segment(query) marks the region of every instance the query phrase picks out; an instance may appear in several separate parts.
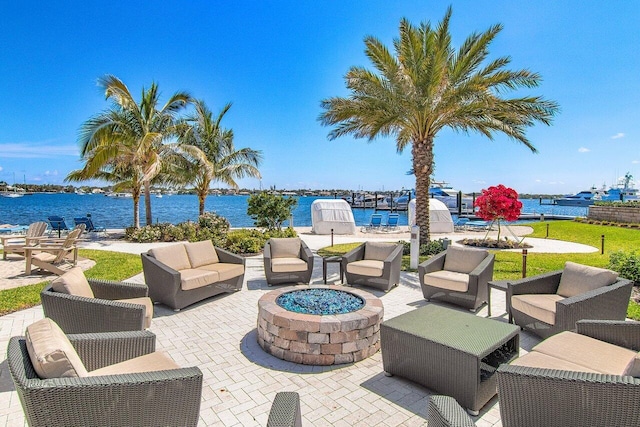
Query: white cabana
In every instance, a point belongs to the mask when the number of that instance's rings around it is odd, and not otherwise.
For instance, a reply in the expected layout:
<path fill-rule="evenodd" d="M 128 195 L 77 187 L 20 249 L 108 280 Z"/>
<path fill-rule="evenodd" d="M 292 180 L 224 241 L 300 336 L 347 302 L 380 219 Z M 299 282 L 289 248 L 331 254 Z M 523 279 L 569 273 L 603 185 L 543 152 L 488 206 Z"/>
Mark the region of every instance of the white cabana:
<path fill-rule="evenodd" d="M 351 235 L 356 234 L 356 225 L 350 205 L 345 200 L 339 199 L 319 199 L 312 202 L 311 207 L 312 229 L 313 233 L 322 235 L 331 234 L 332 228 L 335 235 L 342 235 L 346 234 Z"/>
<path fill-rule="evenodd" d="M 429 201 L 430 233 L 448 233 L 454 231 L 454 226 L 450 211 L 444 203 L 434 198 L 430 198 Z M 409 226 L 416 225 L 416 221 L 415 206 L 416 202 L 414 198 L 409 202 L 408 209 Z"/>

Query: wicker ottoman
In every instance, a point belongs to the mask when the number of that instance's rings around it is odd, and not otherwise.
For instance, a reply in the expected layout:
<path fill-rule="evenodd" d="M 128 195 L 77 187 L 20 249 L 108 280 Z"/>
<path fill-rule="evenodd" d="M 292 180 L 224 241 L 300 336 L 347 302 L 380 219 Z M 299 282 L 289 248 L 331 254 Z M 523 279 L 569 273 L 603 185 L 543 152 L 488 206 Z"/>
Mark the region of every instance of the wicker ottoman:
<path fill-rule="evenodd" d="M 384 372 L 388 375 L 398 375 L 420 384 L 436 392 L 453 397 L 474 415 L 496 394 L 496 378 L 494 373 L 500 363 L 508 363 L 519 355 L 519 326 L 509 324 L 430 304 L 426 306 L 388 320 L 381 324 L 381 348 Z"/>

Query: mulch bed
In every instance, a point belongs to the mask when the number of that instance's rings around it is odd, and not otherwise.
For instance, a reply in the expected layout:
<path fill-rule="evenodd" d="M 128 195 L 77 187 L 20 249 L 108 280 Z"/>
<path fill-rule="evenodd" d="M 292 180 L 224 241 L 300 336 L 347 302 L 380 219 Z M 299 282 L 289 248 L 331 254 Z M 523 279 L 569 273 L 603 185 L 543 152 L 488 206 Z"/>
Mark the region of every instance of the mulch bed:
<path fill-rule="evenodd" d="M 532 246 L 528 244 L 523 242 L 521 243 L 513 240 L 509 240 L 483 239 L 463 239 L 457 242 L 457 243 L 468 246 L 485 248 L 492 249 L 523 249 L 532 248 Z"/>

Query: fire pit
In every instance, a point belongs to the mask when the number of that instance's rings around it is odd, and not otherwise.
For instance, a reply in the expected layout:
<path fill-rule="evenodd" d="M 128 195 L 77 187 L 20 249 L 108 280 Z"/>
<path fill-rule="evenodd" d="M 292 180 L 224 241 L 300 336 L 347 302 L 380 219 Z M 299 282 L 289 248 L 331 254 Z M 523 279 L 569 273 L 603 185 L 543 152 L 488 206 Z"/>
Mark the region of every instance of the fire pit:
<path fill-rule="evenodd" d="M 329 365 L 356 362 L 368 357 L 380 349 L 379 336 L 380 324 L 383 318 L 383 303 L 375 296 L 365 291 L 337 286 L 323 286 L 311 288 L 307 286 L 295 286 L 272 291 L 266 294 L 259 300 L 258 329 L 258 343 L 267 352 L 278 358 L 297 363 L 312 365 Z"/>

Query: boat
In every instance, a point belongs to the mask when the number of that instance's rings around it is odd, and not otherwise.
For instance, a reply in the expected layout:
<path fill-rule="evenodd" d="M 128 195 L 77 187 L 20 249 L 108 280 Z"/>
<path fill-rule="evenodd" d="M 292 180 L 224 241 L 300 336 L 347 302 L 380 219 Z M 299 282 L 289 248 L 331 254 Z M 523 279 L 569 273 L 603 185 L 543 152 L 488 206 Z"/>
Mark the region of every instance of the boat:
<path fill-rule="evenodd" d="M 554 199 L 553 203 L 559 206 L 572 206 L 585 207 L 590 206 L 594 204 L 596 200 L 596 196 L 598 193 L 595 187 L 593 187 L 589 190 L 584 190 L 572 195 L 566 195 L 560 198 Z"/>
<path fill-rule="evenodd" d="M 372 194 L 367 193 L 363 194 L 357 195 L 351 204 L 353 208 L 368 208 L 385 209 L 389 209 L 389 205 L 386 199 L 387 196 L 380 194 Z"/>
<path fill-rule="evenodd" d="M 12 186 L 7 185 L 4 191 L 0 192 L 0 196 L 8 198 L 18 198 L 23 196 L 24 194 L 24 190 L 18 193 L 18 189 L 15 185 L 15 172 L 14 174 L 14 185 Z"/>
<path fill-rule="evenodd" d="M 636 201 L 640 201 L 640 190 L 634 188 L 633 177 L 629 172 L 625 176 L 619 179 L 617 184 L 606 190 L 604 190 L 594 196 L 594 200 L 605 201 L 619 201 L 623 202 Z M 606 186 L 602 187 L 606 189 Z"/>
<path fill-rule="evenodd" d="M 445 181 L 432 181 L 428 192 L 430 197 L 434 198 L 442 202 L 451 210 L 458 210 L 458 200 L 459 194 L 462 194 L 461 200 L 462 210 L 473 210 L 473 198 L 469 196 L 463 195 L 460 191 L 453 188 Z"/>

